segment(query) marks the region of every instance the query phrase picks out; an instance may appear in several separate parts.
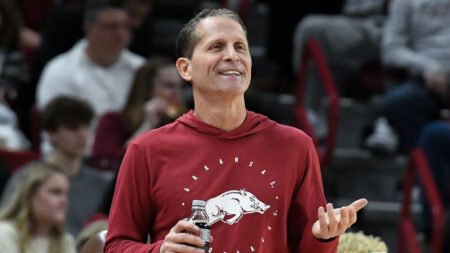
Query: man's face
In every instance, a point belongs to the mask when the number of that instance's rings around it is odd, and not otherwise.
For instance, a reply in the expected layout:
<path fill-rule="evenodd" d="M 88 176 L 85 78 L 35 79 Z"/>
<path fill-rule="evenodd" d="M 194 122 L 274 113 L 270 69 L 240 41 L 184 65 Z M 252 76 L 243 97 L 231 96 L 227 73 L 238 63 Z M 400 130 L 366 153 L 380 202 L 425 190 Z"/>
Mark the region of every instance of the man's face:
<path fill-rule="evenodd" d="M 129 16 L 125 9 L 109 8 L 98 12 L 96 20 L 86 26 L 86 36 L 88 39 L 90 44 L 97 50 L 101 50 L 102 52 L 114 55 L 118 55 L 128 45 L 130 38 L 130 31 Z"/>
<path fill-rule="evenodd" d="M 185 73 L 182 75 L 185 80 L 191 82 L 195 93 L 209 95 L 219 94 L 223 96 L 229 95 L 233 97 L 244 93 L 249 86 L 251 78 L 251 66 L 252 64 L 246 34 L 240 24 L 232 19 L 224 17 L 209 17 L 199 22 L 197 26 L 196 31 L 200 38 L 194 49 L 193 54 L 190 60 L 186 60 L 187 67 Z"/>
<path fill-rule="evenodd" d="M 82 157 L 85 151 L 88 139 L 89 133 L 89 127 L 86 125 L 82 125 L 75 127 L 71 127 L 61 126 L 55 131 L 49 132 L 50 139 L 56 150 L 70 157 Z"/>

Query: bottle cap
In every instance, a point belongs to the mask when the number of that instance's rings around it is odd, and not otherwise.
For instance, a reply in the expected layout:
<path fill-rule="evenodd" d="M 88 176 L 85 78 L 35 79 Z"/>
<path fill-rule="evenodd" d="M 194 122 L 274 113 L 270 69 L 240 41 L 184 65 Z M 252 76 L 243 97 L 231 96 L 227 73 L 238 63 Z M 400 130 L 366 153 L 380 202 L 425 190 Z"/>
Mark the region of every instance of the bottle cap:
<path fill-rule="evenodd" d="M 207 206 L 206 205 L 206 202 L 202 200 L 193 200 L 192 202 L 192 206 L 203 207 Z"/>

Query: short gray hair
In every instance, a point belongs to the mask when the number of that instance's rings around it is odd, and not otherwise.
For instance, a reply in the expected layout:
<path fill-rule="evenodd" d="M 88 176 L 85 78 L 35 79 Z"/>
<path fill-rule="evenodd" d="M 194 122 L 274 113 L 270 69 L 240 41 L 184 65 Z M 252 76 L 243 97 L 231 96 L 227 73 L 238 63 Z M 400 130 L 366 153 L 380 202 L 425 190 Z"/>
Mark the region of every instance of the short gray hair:
<path fill-rule="evenodd" d="M 200 21 L 209 17 L 224 17 L 232 19 L 239 23 L 245 32 L 247 32 L 246 28 L 242 20 L 237 13 L 231 10 L 224 8 L 217 9 L 205 9 L 200 12 L 194 17 L 185 24 L 181 30 L 178 36 L 176 43 L 176 54 L 177 58 L 182 57 L 191 58 L 196 45 L 200 39 L 199 34 L 197 34 L 196 29 L 197 26 Z"/>

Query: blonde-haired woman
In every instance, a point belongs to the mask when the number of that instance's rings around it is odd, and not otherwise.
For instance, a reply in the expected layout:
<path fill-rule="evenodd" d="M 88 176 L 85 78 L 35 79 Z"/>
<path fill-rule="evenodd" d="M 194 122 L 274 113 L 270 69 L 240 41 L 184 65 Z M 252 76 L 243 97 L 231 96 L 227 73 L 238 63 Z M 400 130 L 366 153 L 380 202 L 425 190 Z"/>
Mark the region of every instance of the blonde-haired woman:
<path fill-rule="evenodd" d="M 21 182 L 17 185 L 13 196 L 4 209 L 0 211 L 0 252 L 17 253 L 75 253 L 74 239 L 64 231 L 64 226 L 68 204 L 68 198 L 69 182 L 66 174 L 52 166 L 44 162 L 34 163 L 24 176 Z"/>

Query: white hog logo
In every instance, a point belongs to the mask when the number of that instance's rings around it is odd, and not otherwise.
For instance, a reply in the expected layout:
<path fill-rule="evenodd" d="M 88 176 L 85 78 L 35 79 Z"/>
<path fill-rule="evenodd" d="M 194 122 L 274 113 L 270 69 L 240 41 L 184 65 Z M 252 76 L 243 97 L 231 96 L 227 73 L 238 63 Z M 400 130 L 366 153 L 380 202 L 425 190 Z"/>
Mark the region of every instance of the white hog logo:
<path fill-rule="evenodd" d="M 220 220 L 225 223 L 231 225 L 235 224 L 242 218 L 243 214 L 254 213 L 258 213 L 262 214 L 271 207 L 267 205 L 259 200 L 251 193 L 245 190 L 232 190 L 224 193 L 218 196 L 208 200 L 206 204 L 206 210 L 209 220 L 209 226 Z M 223 219 L 227 216 L 232 216 L 231 218 Z"/>

